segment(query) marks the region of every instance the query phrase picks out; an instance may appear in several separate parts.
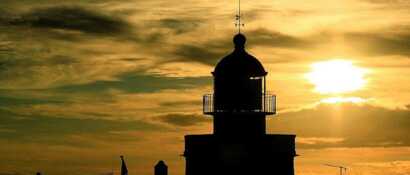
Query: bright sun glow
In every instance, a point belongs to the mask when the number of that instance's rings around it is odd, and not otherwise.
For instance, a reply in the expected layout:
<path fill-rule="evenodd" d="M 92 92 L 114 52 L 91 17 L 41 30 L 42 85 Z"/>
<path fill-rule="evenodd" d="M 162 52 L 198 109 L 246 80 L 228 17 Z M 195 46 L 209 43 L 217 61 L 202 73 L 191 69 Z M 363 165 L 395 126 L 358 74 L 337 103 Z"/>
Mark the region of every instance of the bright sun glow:
<path fill-rule="evenodd" d="M 359 89 L 363 87 L 365 83 L 364 76 L 365 72 L 364 69 L 354 66 L 351 61 L 343 60 L 332 60 L 328 61 L 319 62 L 312 64 L 312 71 L 306 75 L 310 82 L 315 85 L 315 91 L 326 94 L 333 93 L 331 94 L 340 93 L 344 93 L 354 91 Z"/>

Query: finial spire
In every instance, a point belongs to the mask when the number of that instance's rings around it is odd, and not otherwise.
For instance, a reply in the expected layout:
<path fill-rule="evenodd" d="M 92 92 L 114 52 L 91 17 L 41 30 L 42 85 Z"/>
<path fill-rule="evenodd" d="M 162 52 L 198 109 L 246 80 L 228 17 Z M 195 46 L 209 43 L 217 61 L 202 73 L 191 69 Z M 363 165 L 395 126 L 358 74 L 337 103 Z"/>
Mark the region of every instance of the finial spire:
<path fill-rule="evenodd" d="M 241 0 L 238 0 L 238 11 L 235 17 L 236 22 L 235 23 L 236 28 L 237 26 L 238 32 L 239 33 L 241 33 L 241 27 L 245 26 L 244 25 L 241 21 Z"/>
<path fill-rule="evenodd" d="M 235 49 L 243 50 L 245 46 L 246 41 L 246 37 L 243 34 L 239 33 L 235 35 L 233 39 L 234 45 L 235 45 Z"/>

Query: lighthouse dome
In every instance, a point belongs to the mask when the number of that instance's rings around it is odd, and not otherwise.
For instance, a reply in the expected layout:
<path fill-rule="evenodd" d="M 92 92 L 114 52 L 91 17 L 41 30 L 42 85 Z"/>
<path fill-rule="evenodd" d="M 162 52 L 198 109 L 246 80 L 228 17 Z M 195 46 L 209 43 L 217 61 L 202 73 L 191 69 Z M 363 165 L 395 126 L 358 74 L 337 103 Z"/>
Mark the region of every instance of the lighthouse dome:
<path fill-rule="evenodd" d="M 253 56 L 247 53 L 245 50 L 246 37 L 240 33 L 234 36 L 233 40 L 235 47 L 234 51 L 230 54 L 221 59 L 218 64 L 217 64 L 213 73 L 214 76 L 237 76 L 256 77 L 265 76 L 267 73 L 264 68 L 262 64 Z"/>

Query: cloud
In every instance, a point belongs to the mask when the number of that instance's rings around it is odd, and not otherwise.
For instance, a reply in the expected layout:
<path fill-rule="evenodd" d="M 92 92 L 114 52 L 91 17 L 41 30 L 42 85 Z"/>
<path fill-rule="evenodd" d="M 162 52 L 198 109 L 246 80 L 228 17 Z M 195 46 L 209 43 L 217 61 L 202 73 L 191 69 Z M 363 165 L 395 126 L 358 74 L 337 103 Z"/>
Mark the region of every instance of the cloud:
<path fill-rule="evenodd" d="M 355 167 L 359 167 L 362 169 L 369 169 L 374 172 L 368 174 L 374 174 L 378 172 L 382 172 L 383 174 L 402 175 L 406 175 L 410 173 L 410 161 L 406 160 L 402 160 L 398 159 L 399 160 L 391 161 L 375 161 L 363 162 L 355 163 Z"/>
<path fill-rule="evenodd" d="M 51 7 L 35 8 L 28 12 L 20 15 L 16 15 L 13 17 L 8 16 L 0 18 L 0 22 L 5 23 L 11 26 L 17 26 L 30 28 L 51 29 L 57 29 L 71 31 L 75 31 L 89 34 L 104 35 L 117 35 L 129 32 L 130 25 L 122 19 L 111 16 L 97 12 L 83 7 L 75 6 L 53 6 Z"/>
<path fill-rule="evenodd" d="M 324 143 L 330 143 L 337 144 L 343 141 L 345 139 L 341 138 L 337 138 L 317 137 L 299 137 L 296 142 L 298 143 L 310 145 L 314 145 Z"/>
<path fill-rule="evenodd" d="M 217 61 L 218 60 L 222 58 L 224 54 L 219 48 L 214 48 L 203 46 L 205 47 L 190 45 L 185 44 L 178 46 L 176 50 L 175 49 L 175 54 L 181 58 L 176 60 L 177 61 L 190 61 L 202 63 L 208 65 L 215 65 Z M 225 53 L 225 54 L 229 54 L 228 49 L 227 49 Z"/>
<path fill-rule="evenodd" d="M 381 32 L 377 33 L 347 33 L 343 36 L 351 43 L 354 48 L 359 48 L 363 54 L 373 56 L 395 55 L 399 55 L 410 56 L 410 33 L 396 33 Z M 406 28 L 409 29 L 409 27 Z"/>
<path fill-rule="evenodd" d="M 409 1 L 405 0 L 365 0 L 365 1 L 378 4 L 409 4 Z"/>
<path fill-rule="evenodd" d="M 80 62 L 81 61 L 76 58 L 75 58 L 68 56 L 58 55 L 54 55 L 56 56 L 49 57 L 45 59 L 30 59 L 26 57 L 27 58 L 14 58 L 4 59 L 0 60 L 0 71 L 5 70 L 9 68 L 16 67 L 27 67 L 25 68 L 32 67 L 51 66 L 68 65 L 72 65 Z M 4 58 L 2 57 L 0 56 L 0 58 Z"/>
<path fill-rule="evenodd" d="M 145 132 L 163 131 L 166 129 L 158 125 L 139 120 L 128 121 L 97 119 L 96 118 L 90 119 L 81 119 L 73 117 L 68 117 L 64 118 L 52 116 L 53 117 L 33 114 L 18 114 L 4 109 L 0 109 L 0 115 L 2 116 L 0 119 L 0 126 L 2 130 L 12 130 L 15 132 L 0 132 L 0 138 L 15 142 L 23 143 L 27 142 L 32 143 L 40 143 L 45 142 L 51 145 L 66 145 L 70 138 L 75 135 L 86 135 L 94 137 L 92 138 L 104 137 L 105 139 L 116 140 L 124 140 L 125 136 L 116 134 L 118 132 L 144 131 Z M 77 143 L 80 147 L 83 144 Z M 93 144 L 91 143 L 83 143 L 86 144 Z"/>
<path fill-rule="evenodd" d="M 3 92 L 0 91 L 0 103 L 2 107 L 9 106 L 18 106 L 27 105 L 46 104 L 51 104 L 62 103 L 61 101 L 44 99 L 37 98 L 21 97 L 20 98 L 11 96 L 12 97 L 7 96 L 3 96 Z"/>
<path fill-rule="evenodd" d="M 90 60 L 83 60 L 76 57 L 64 56 L 59 54 L 55 55 L 47 53 L 51 55 L 46 55 L 47 51 L 34 51 L 38 53 L 33 53 L 29 50 L 19 51 L 15 53 L 0 55 L 0 89 L 41 89 L 75 83 L 87 79 L 92 79 L 94 72 L 101 67 L 108 67 L 108 66 L 89 59 Z M 91 62 L 95 62 L 92 70 L 90 70 L 89 66 Z M 80 71 L 84 74 L 80 78 L 76 73 Z M 105 70 L 106 74 L 100 74 L 95 76 L 107 76 L 108 71 Z M 75 79 L 78 81 L 71 81 Z"/>
<path fill-rule="evenodd" d="M 0 175 L 22 175 L 20 173 L 14 172 L 0 172 Z"/>
<path fill-rule="evenodd" d="M 202 63 L 208 65 L 215 65 L 217 61 L 227 55 L 233 50 L 234 46 L 232 42 L 232 36 L 227 35 L 223 38 L 213 39 L 206 41 L 208 42 L 197 44 L 182 44 L 177 46 L 173 54 L 179 57 L 172 61 L 190 61 Z M 299 49 L 311 47 L 315 46 L 316 42 L 312 41 L 308 38 L 300 38 L 263 28 L 259 28 L 245 33 L 247 40 L 247 47 L 252 48 L 262 46 L 273 48 L 288 48 Z"/>
<path fill-rule="evenodd" d="M 350 48 L 357 53 L 368 56 L 375 56 L 398 55 L 410 56 L 410 34 L 408 31 L 409 26 L 397 26 L 394 32 L 391 28 L 374 32 L 341 32 L 321 31 L 305 36 L 295 36 L 275 31 L 270 30 L 266 28 L 259 28 L 245 32 L 247 39 L 247 48 L 249 49 L 263 47 L 271 49 L 285 49 L 302 52 L 307 49 L 311 50 L 314 53 L 321 49 L 326 49 L 330 45 L 339 44 L 334 42 L 342 38 L 345 43 L 349 43 L 350 44 L 344 47 Z M 202 43 L 183 44 L 177 45 L 173 53 L 177 57 L 170 61 L 182 62 L 187 61 L 197 62 L 207 65 L 215 65 L 219 60 L 232 51 L 233 47 L 231 36 L 224 36 L 226 37 L 211 39 Z"/>
<path fill-rule="evenodd" d="M 204 116 L 196 114 L 181 114 L 176 113 L 172 114 L 168 114 L 160 116 L 157 118 L 161 121 L 172 125 L 182 127 L 186 127 L 195 125 L 206 122 L 210 122 L 211 120 L 204 117 Z"/>
<path fill-rule="evenodd" d="M 199 23 L 203 22 L 198 19 L 184 19 L 170 18 L 166 18 L 158 21 L 160 27 L 172 29 L 177 35 L 180 34 L 184 34 L 184 33 L 192 31 L 199 27 Z"/>
<path fill-rule="evenodd" d="M 158 20 L 152 20 L 159 29 L 149 30 L 140 30 L 142 26 L 148 28 L 149 26 L 139 25 L 133 25 L 123 17 L 118 16 L 100 7 L 93 8 L 86 6 L 54 5 L 56 6 L 30 7 L 28 11 L 2 12 L 0 19 L 1 26 L 0 31 L 7 33 L 4 38 L 0 38 L 0 86 L 4 89 L 15 89 L 30 88 L 37 89 L 54 88 L 60 86 L 94 83 L 98 86 L 109 86 L 105 80 L 120 76 L 127 72 L 153 66 L 155 61 L 168 56 L 162 48 L 152 49 L 153 44 L 166 41 L 169 36 L 164 33 L 163 29 L 167 28 L 178 33 L 183 33 L 196 27 L 197 23 L 190 19 L 173 19 L 169 18 Z M 139 59 L 123 59 L 135 57 Z M 77 72 L 83 72 L 80 77 Z"/>
<path fill-rule="evenodd" d="M 346 103 L 344 104 L 323 104 L 311 109 L 306 109 L 295 112 L 280 113 L 277 117 L 269 121 L 269 130 L 274 133 L 292 133 L 301 138 L 299 143 L 302 148 L 341 147 L 380 147 L 403 146 L 410 146 L 410 140 L 408 136 L 410 121 L 410 111 L 405 109 L 397 109 L 393 110 L 384 108 L 367 105 L 359 105 Z M 331 141 L 338 141 L 336 143 Z"/>
<path fill-rule="evenodd" d="M 195 105 L 202 106 L 202 102 L 198 100 L 193 100 L 195 101 L 180 101 L 170 102 L 166 102 L 160 103 L 161 106 L 172 107 L 186 107 L 186 105 Z"/>
<path fill-rule="evenodd" d="M 145 55 L 135 52 L 135 48 L 141 40 L 133 32 L 138 29 L 122 17 L 99 7 L 82 6 L 78 5 L 54 5 L 32 6 L 10 12 L 0 11 L 0 32 L 5 34 L 0 37 L 0 89 L 42 89 L 70 84 L 79 84 L 104 79 L 132 70 L 139 70 L 141 66 L 135 69 L 135 65 L 147 64 L 147 58 L 124 62 L 124 58 L 145 57 Z M 81 76 L 77 73 L 81 71 Z"/>
<path fill-rule="evenodd" d="M 166 77 L 152 74 L 148 74 L 140 72 L 128 72 L 122 74 L 118 76 L 113 80 L 100 80 L 93 82 L 85 84 L 73 85 L 62 86 L 55 89 L 60 92 L 95 92 L 104 92 L 110 90 L 120 90 L 129 93 L 145 93 L 156 92 L 161 90 L 170 89 L 186 89 L 193 88 L 199 86 L 208 85 L 211 81 L 211 77 L 184 77 L 180 78 L 176 77 Z"/>
<path fill-rule="evenodd" d="M 247 43 L 252 44 L 252 47 L 264 46 L 271 47 L 277 47 L 296 48 L 300 48 L 309 47 L 313 46 L 314 42 L 309 42 L 308 40 L 281 33 L 276 31 L 271 31 L 267 29 L 263 28 L 258 28 L 258 29 L 247 32 L 246 35 L 248 39 Z"/>

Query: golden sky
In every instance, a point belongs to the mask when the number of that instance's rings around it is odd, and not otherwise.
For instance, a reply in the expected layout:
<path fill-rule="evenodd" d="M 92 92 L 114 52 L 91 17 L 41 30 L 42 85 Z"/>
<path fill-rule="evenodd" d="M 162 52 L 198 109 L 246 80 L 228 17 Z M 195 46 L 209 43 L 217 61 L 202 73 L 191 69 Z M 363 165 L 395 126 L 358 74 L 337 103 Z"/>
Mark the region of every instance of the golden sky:
<path fill-rule="evenodd" d="M 130 0 L 1 0 L 0 5 L 0 175 L 23 175 L 41 171 L 48 175 L 66 174 L 81 175 L 85 174 L 100 175 L 119 170 L 119 155 L 125 155 L 130 175 L 147 175 L 153 173 L 153 165 L 162 158 L 170 166 L 170 174 L 184 175 L 183 135 L 212 133 L 212 118 L 202 115 L 202 95 L 212 91 L 212 78 L 210 73 L 218 60 L 232 51 L 232 38 L 235 33 L 234 20 L 237 5 L 235 1 L 152 0 L 148 1 Z M 261 61 L 268 72 L 268 89 L 277 96 L 278 115 L 267 120 L 269 133 L 291 133 L 297 135 L 297 156 L 295 167 L 297 175 L 313 175 L 338 174 L 338 169 L 322 166 L 327 163 L 347 166 L 349 175 L 410 175 L 410 49 L 410 0 L 341 0 L 337 1 L 321 0 L 304 1 L 290 0 L 272 0 L 248 1 L 242 0 L 243 32 L 247 37 L 247 50 Z"/>

